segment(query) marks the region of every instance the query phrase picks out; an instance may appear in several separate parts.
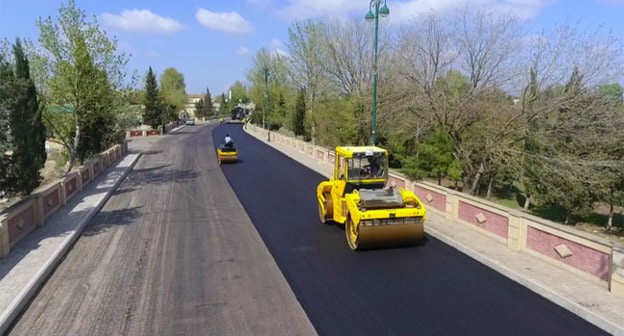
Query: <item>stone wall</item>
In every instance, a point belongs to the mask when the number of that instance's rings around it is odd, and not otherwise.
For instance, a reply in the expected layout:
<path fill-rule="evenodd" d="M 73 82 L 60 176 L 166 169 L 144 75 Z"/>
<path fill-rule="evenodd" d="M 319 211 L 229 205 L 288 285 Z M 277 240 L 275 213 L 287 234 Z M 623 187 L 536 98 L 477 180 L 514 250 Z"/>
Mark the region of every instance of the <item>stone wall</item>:
<path fill-rule="evenodd" d="M 127 146 L 117 145 L 100 154 L 84 165 L 80 167 L 75 171 L 68 174 L 63 178 L 37 189 L 28 197 L 0 213 L 0 257 L 7 256 L 11 248 L 37 227 L 44 225 L 47 219 L 76 195 L 98 175 L 119 160 L 127 150 Z"/>

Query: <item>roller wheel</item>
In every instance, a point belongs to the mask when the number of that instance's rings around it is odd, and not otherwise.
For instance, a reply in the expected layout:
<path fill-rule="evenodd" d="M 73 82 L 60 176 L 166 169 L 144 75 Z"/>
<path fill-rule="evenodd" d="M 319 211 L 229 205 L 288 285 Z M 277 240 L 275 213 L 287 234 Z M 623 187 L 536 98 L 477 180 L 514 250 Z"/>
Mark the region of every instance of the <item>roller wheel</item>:
<path fill-rule="evenodd" d="M 333 201 L 330 193 L 325 193 L 324 195 L 326 202 L 325 207 L 326 205 L 326 218 L 333 218 Z"/>
<path fill-rule="evenodd" d="M 330 224 L 333 220 L 333 204 L 330 193 L 324 193 L 325 203 L 325 211 L 323 214 L 320 203 L 318 207 L 319 215 L 322 224 Z"/>
<path fill-rule="evenodd" d="M 345 232 L 347 241 L 350 248 L 354 251 L 358 249 L 359 241 L 359 232 L 358 228 L 353 222 L 350 216 L 348 216 L 347 219 L 345 227 Z"/>
<path fill-rule="evenodd" d="M 318 208 L 319 218 L 321 222 L 321 223 L 326 224 L 327 220 L 326 221 L 326 216 L 322 206 L 321 205 L 320 201 L 318 204 Z"/>

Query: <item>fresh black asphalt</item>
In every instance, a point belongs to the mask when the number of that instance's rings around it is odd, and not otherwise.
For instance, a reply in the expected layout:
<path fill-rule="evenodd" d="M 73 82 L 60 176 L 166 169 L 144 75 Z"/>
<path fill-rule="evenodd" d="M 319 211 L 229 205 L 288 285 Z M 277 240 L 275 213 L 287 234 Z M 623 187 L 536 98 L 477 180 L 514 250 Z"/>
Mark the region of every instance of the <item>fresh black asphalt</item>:
<path fill-rule="evenodd" d="M 468 257 L 457 250 L 430 236 L 422 246 L 361 252 L 352 252 L 347 246 L 343 228 L 321 224 L 318 218 L 315 191 L 323 177 L 245 133 L 240 125 L 224 124 L 213 130 L 214 143 L 219 144 L 227 132 L 233 137 L 239 150 L 240 163 L 220 165 L 226 177 L 317 331 L 321 335 L 594 335 L 605 335 L 603 331 L 582 319 Z"/>

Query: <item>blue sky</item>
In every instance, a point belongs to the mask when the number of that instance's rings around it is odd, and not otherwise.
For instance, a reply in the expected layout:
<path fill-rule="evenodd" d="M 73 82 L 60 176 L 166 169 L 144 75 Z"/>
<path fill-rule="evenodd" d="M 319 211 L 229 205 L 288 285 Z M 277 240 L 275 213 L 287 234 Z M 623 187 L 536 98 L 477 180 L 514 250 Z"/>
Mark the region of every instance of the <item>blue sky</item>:
<path fill-rule="evenodd" d="M 181 0 L 174 1 L 120 0 L 96 1 L 76 0 L 77 6 L 91 15 L 96 15 L 100 23 L 110 34 L 118 37 L 120 50 L 131 54 L 130 67 L 143 75 L 150 65 L 159 75 L 166 67 L 174 67 L 184 74 L 188 93 L 203 93 L 208 85 L 213 96 L 221 93 L 236 80 L 245 81 L 245 73 L 250 66 L 253 55 L 258 49 L 264 47 L 274 50 L 287 49 L 284 45 L 288 38 L 288 28 L 292 20 L 333 16 L 361 18 L 367 12 L 369 0 L 262 0 L 216 1 Z M 511 11 L 527 21 L 530 29 L 547 29 L 557 22 L 580 19 L 586 25 L 597 26 L 602 25 L 624 42 L 624 0 L 394 0 L 388 2 L 391 13 L 388 19 L 391 23 L 399 23 L 410 18 L 414 15 L 434 9 L 442 12 L 465 6 L 480 6 L 484 4 L 490 8 Z M 38 38 L 37 18 L 51 16 L 55 17 L 63 0 L 0 0 L 0 37 L 12 40 L 18 37 L 34 40 Z"/>

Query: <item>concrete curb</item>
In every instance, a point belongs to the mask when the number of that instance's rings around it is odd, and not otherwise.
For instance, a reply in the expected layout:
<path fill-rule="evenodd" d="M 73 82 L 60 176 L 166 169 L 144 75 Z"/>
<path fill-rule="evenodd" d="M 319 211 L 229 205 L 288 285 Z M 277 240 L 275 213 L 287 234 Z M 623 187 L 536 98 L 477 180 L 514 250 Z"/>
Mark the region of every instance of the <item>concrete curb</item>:
<path fill-rule="evenodd" d="M 71 247 L 79 237 L 86 224 L 97 214 L 116 190 L 126 177 L 133 169 L 141 154 L 128 154 L 124 159 L 132 155 L 136 156 L 120 177 L 106 193 L 97 202 L 89 211 L 72 231 L 36 274 L 23 288 L 16 297 L 0 316 L 0 335 L 4 335 L 12 325 L 14 321 L 41 286 L 69 251 Z"/>
<path fill-rule="evenodd" d="M 174 128 L 164 135 L 168 134 L 175 133 L 182 129 L 186 127 L 186 125 L 184 124 L 179 126 L 175 128 Z"/>

